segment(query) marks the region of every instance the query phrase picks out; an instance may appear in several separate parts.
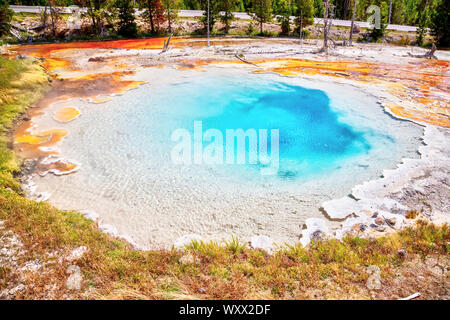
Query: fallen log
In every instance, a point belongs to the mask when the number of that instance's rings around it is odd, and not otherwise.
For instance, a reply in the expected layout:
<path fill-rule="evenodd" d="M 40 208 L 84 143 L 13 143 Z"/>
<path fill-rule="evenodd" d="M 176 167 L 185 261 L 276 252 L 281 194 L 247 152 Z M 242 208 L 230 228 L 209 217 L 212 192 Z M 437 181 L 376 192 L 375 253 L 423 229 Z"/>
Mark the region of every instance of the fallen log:
<path fill-rule="evenodd" d="M 244 59 L 242 54 L 240 54 L 236 53 L 235 56 L 236 58 L 245 63 L 248 64 L 252 65 L 256 67 L 261 68 L 261 67 L 253 63 L 246 60 L 245 61 L 245 57 Z"/>
<path fill-rule="evenodd" d="M 29 31 L 20 25 L 16 23 L 11 23 L 11 27 L 19 31 L 24 32 L 26 32 Z"/>
<path fill-rule="evenodd" d="M 431 50 L 426 53 L 422 55 L 415 55 L 408 52 L 408 55 L 416 58 L 420 58 L 433 59 L 437 60 L 438 59 L 434 54 L 437 49 L 437 48 L 433 42 L 433 44 Z"/>
<path fill-rule="evenodd" d="M 20 36 L 19 32 L 18 32 L 13 28 L 10 29 L 10 34 L 12 35 L 21 42 L 23 42 L 24 41 L 22 37 Z"/>

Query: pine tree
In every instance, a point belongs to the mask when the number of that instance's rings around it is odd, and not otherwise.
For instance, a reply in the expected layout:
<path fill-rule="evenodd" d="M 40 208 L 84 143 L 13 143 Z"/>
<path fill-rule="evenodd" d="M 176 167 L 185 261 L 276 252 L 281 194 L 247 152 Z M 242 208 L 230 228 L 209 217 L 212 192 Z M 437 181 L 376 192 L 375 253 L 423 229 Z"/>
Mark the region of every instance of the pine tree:
<path fill-rule="evenodd" d="M 138 4 L 140 9 L 144 9 L 143 16 L 148 22 L 150 27 L 150 33 L 155 34 L 160 30 L 160 25 L 164 23 L 165 21 L 164 9 L 161 0 L 139 0 Z"/>
<path fill-rule="evenodd" d="M 220 8 L 222 0 L 209 0 L 209 30 L 212 31 L 214 26 L 216 22 L 220 17 L 220 14 L 221 8 Z M 208 0 L 199 0 L 200 6 L 200 10 L 204 11 L 203 15 L 200 21 L 203 23 L 205 32 L 206 32 L 208 25 Z"/>
<path fill-rule="evenodd" d="M 312 25 L 314 22 L 314 1 L 312 0 L 294 0 L 295 8 L 296 6 L 295 14 L 296 18 L 295 22 L 299 29 L 299 32 L 303 33 L 303 30 L 300 30 L 307 26 Z"/>
<path fill-rule="evenodd" d="M 284 35 L 289 35 L 290 31 L 290 16 L 291 14 L 290 1 L 286 0 L 277 0 L 277 1 L 276 3 L 275 1 L 273 6 L 275 11 L 278 16 L 277 17 L 277 21 L 280 23 L 281 27 L 281 34 Z"/>
<path fill-rule="evenodd" d="M 119 20 L 118 25 L 118 34 L 125 37 L 137 37 L 137 25 L 135 21 L 134 10 L 133 4 L 131 0 L 116 0 L 115 4 L 118 10 L 118 16 Z"/>
<path fill-rule="evenodd" d="M 383 1 L 379 3 L 380 11 L 380 27 L 374 26 L 372 29 L 369 34 L 369 38 L 370 37 L 372 41 L 378 41 L 383 38 L 386 34 L 386 30 L 387 26 L 388 18 L 389 5 L 385 2 L 383 2 Z"/>
<path fill-rule="evenodd" d="M 162 0 L 163 5 L 166 19 L 168 22 L 168 32 L 172 34 L 172 25 L 174 21 L 178 18 L 178 11 L 181 5 L 180 0 Z"/>
<path fill-rule="evenodd" d="M 238 4 L 237 0 L 220 0 L 219 3 L 219 9 L 222 13 L 219 17 L 220 21 L 225 25 L 224 30 L 226 34 L 227 32 L 228 34 L 230 25 L 234 18 L 233 11 L 236 7 Z"/>
<path fill-rule="evenodd" d="M 423 11 L 419 13 L 418 24 L 418 26 L 416 30 L 416 35 L 417 43 L 420 47 L 424 45 L 424 41 L 427 34 L 427 30 L 429 26 L 429 13 L 428 8 L 424 8 L 424 10 Z"/>
<path fill-rule="evenodd" d="M 450 8 L 450 0 L 441 0 L 437 1 L 433 7 L 430 24 L 431 33 L 435 40 L 437 44 L 442 47 L 450 47 L 450 22 L 449 18 Z"/>
<path fill-rule="evenodd" d="M 10 23 L 13 15 L 13 11 L 9 9 L 9 1 L 7 0 L 0 0 L 0 36 L 2 36 L 8 34 L 11 28 L 11 27 Z"/>
<path fill-rule="evenodd" d="M 250 0 L 250 6 L 248 10 L 250 15 L 252 16 L 252 18 L 258 22 L 260 26 L 260 34 L 263 34 L 263 24 L 272 21 L 273 16 L 272 13 L 272 0 Z"/>

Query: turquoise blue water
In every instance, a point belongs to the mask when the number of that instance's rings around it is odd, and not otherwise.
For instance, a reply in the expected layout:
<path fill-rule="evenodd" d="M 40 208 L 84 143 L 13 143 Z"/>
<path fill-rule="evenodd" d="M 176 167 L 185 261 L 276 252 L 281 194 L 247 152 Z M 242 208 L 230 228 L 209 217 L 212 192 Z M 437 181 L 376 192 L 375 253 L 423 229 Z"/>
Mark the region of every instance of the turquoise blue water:
<path fill-rule="evenodd" d="M 308 217 L 324 218 L 319 209 L 323 201 L 339 198 L 349 194 L 355 185 L 378 178 L 385 169 L 394 169 L 403 158 L 418 158 L 417 148 L 421 144 L 422 128 L 407 121 L 399 121 L 386 114 L 377 102 L 377 98 L 351 86 L 321 81 L 249 73 L 247 69 L 208 68 L 206 72 L 151 69 L 145 70 L 142 80 L 149 80 L 147 85 L 113 98 L 110 102 L 95 105 L 81 101 L 69 101 L 63 105 L 71 106 L 76 104 L 83 116 L 63 126 L 70 132 L 61 145 L 61 155 L 82 165 L 76 174 L 59 177 L 48 175 L 37 180 L 38 189 L 51 194 L 51 202 L 61 208 L 75 210 L 92 210 L 98 213 L 104 223 L 116 227 L 119 233 L 129 235 L 141 246 L 154 248 L 163 245 L 171 246 L 178 237 L 191 233 L 206 235 L 205 239 L 222 240 L 233 234 L 246 241 L 256 234 L 265 234 L 280 243 L 297 241 L 303 223 Z M 184 129 L 192 136 L 194 121 L 202 121 L 203 130 L 216 129 L 224 135 L 226 129 L 279 129 L 280 145 L 280 166 L 275 175 L 263 176 L 260 165 L 179 165 L 171 162 L 171 151 L 178 144 L 170 139 L 175 130 Z M 45 117 L 54 125 L 50 111 Z"/>
<path fill-rule="evenodd" d="M 271 129 L 279 129 L 279 154 L 280 162 L 277 176 L 292 179 L 318 173 L 333 167 L 341 160 L 368 152 L 370 147 L 363 134 L 337 119 L 339 114 L 330 107 L 330 100 L 324 91 L 290 85 L 282 82 L 266 81 L 256 78 L 252 81 L 233 78 L 213 77 L 205 77 L 191 81 L 174 84 L 169 87 L 170 96 L 166 100 L 164 115 L 159 118 L 161 125 L 167 126 L 172 130 L 179 128 L 185 128 L 193 135 L 194 121 L 202 121 L 203 132 L 209 129 L 218 129 L 224 136 L 223 146 L 226 151 L 226 129 L 233 129 L 268 129 L 268 152 L 271 153 L 270 134 Z M 261 164 L 252 165 L 247 162 L 245 166 L 251 169 L 257 169 Z M 247 139 L 246 148 L 247 161 L 249 144 Z M 160 100 L 156 99 L 148 101 L 149 104 Z"/>

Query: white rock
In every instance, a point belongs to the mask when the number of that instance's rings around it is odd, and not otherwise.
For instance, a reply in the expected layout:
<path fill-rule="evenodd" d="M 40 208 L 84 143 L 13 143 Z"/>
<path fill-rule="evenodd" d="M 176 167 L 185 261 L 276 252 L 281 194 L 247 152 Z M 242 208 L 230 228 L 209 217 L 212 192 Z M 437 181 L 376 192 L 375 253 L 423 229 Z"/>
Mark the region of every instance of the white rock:
<path fill-rule="evenodd" d="M 367 280 L 366 285 L 369 290 L 380 290 L 381 288 L 381 279 L 380 272 L 381 272 L 379 267 L 374 265 L 372 265 L 368 267 L 366 272 L 370 274 L 369 278 Z"/>
<path fill-rule="evenodd" d="M 72 265 L 67 268 L 66 273 L 71 275 L 67 278 L 66 283 L 66 285 L 67 289 L 72 290 L 80 290 L 81 288 L 81 283 L 83 279 L 80 268 L 76 265 Z"/>
<path fill-rule="evenodd" d="M 261 249 L 266 251 L 269 253 L 271 253 L 273 251 L 274 247 L 274 243 L 272 239 L 266 236 L 262 235 L 263 236 L 253 236 L 251 239 L 250 243 L 252 248 L 257 249 Z"/>
<path fill-rule="evenodd" d="M 78 260 L 82 258 L 84 254 L 88 251 L 88 248 L 84 246 L 80 246 L 73 250 L 71 252 L 65 259 L 66 261 L 73 262 Z"/>
<path fill-rule="evenodd" d="M 35 272 L 39 270 L 42 266 L 39 260 L 37 259 L 34 260 L 26 262 L 24 266 L 19 269 L 22 271 Z"/>
<path fill-rule="evenodd" d="M 103 232 L 113 236 L 117 236 L 118 234 L 117 228 L 111 225 L 107 224 L 100 223 L 99 225 L 99 229 Z"/>
<path fill-rule="evenodd" d="M 184 255 L 179 259 L 181 260 L 179 260 L 181 264 L 193 264 L 195 263 L 195 259 L 193 255 L 189 253 Z"/>
<path fill-rule="evenodd" d="M 311 241 L 312 237 L 315 233 L 320 232 L 324 234 L 328 234 L 328 227 L 326 226 L 326 222 L 324 219 L 314 218 L 310 218 L 305 221 L 306 226 L 306 229 L 302 230 L 302 237 L 300 241 L 303 246 L 304 246 L 308 245 Z"/>
<path fill-rule="evenodd" d="M 359 211 L 359 207 L 357 201 L 354 200 L 348 197 L 343 198 L 330 200 L 322 203 L 323 208 L 331 219 L 345 219 L 355 211 Z"/>
<path fill-rule="evenodd" d="M 86 218 L 94 221 L 98 221 L 99 217 L 99 216 L 95 211 L 91 210 L 87 210 L 80 211 L 81 215 L 82 213 Z"/>

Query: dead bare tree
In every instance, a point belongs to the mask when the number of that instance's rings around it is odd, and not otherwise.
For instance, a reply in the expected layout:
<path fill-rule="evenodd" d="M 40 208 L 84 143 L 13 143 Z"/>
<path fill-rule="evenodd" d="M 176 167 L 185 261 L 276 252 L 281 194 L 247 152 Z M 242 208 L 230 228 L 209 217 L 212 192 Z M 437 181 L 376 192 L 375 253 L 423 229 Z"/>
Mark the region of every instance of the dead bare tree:
<path fill-rule="evenodd" d="M 329 36 L 328 17 L 329 7 L 330 5 L 329 0 L 324 0 L 324 9 L 323 28 L 323 46 L 318 52 L 318 53 L 322 53 L 322 52 L 327 54 L 328 52 L 328 34 Z"/>
<path fill-rule="evenodd" d="M 170 44 L 170 41 L 173 35 L 173 33 L 171 33 L 167 41 L 164 41 L 163 51 L 162 49 L 161 53 L 163 53 L 167 52 Z"/>
<path fill-rule="evenodd" d="M 52 1 L 49 1 L 49 5 L 51 28 L 52 33 L 54 37 L 56 37 L 57 31 L 57 27 L 58 21 L 60 18 L 60 9 L 56 7 L 54 7 Z"/>
<path fill-rule="evenodd" d="M 46 3 L 43 10 L 40 11 L 40 17 L 42 29 L 46 30 L 45 29 L 47 28 L 48 18 L 48 14 L 47 9 L 48 11 L 47 4 L 48 3 Z"/>
<path fill-rule="evenodd" d="M 392 8 L 392 0 L 390 0 L 389 10 L 388 19 L 388 24 L 392 23 L 391 22 Z"/>
<path fill-rule="evenodd" d="M 329 44 L 329 42 L 331 42 L 336 46 L 335 42 L 330 38 L 330 31 L 333 23 L 333 19 L 335 14 L 335 11 L 331 13 L 330 14 L 330 9 L 335 8 L 334 6 L 330 4 L 330 0 L 324 0 L 324 9 L 323 30 L 323 47 L 316 53 L 324 53 L 328 54 Z"/>
<path fill-rule="evenodd" d="M 300 11 L 300 25 L 299 29 L 300 45 L 304 44 L 303 43 L 303 13 L 301 9 Z M 289 7 L 290 9 L 290 5 L 289 3 Z"/>
<path fill-rule="evenodd" d="M 61 20 L 61 16 L 62 10 L 60 7 L 56 7 L 53 2 L 53 0 L 50 0 L 46 2 L 46 3 L 43 10 L 41 10 L 40 15 L 41 25 L 35 29 L 41 29 L 41 28 L 46 31 L 47 28 L 49 28 L 51 33 L 52 33 L 53 37 L 56 37 L 57 35 L 58 22 Z"/>
<path fill-rule="evenodd" d="M 329 0 L 324 0 L 324 35 L 323 33 L 324 38 L 323 40 L 324 42 L 323 47 L 323 51 L 326 53 L 328 53 L 328 20 L 329 4 Z"/>
<path fill-rule="evenodd" d="M 210 0 L 208 0 L 207 9 L 207 46 L 210 47 Z"/>

